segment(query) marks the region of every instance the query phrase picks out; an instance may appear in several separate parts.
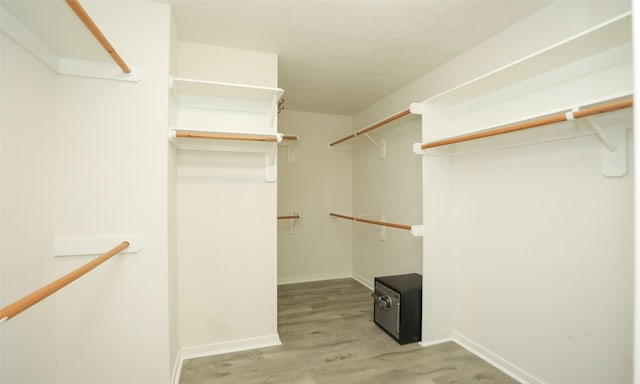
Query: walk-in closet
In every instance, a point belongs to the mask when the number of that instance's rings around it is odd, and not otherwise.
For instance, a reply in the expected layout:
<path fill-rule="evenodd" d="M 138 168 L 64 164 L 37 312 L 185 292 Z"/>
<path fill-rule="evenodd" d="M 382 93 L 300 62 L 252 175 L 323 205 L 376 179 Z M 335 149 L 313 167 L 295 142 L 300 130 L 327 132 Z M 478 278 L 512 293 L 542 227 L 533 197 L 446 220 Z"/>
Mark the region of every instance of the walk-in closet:
<path fill-rule="evenodd" d="M 366 383 L 639 384 L 637 278 L 635 157 L 634 106 L 634 5 L 631 1 L 507 1 L 447 2 L 425 1 L 176 1 L 0 0 L 0 383 L 40 384 L 353 383 Z"/>

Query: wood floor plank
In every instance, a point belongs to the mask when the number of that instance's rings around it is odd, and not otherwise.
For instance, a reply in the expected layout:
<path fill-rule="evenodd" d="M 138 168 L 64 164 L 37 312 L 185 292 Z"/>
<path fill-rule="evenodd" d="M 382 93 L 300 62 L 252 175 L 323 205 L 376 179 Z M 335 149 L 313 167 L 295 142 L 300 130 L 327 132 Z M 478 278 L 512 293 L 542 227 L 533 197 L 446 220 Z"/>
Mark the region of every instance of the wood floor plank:
<path fill-rule="evenodd" d="M 415 343 L 400 346 L 372 322 L 372 300 L 368 289 L 351 278 L 327 281 L 285 285 L 279 287 L 278 294 L 279 333 L 283 346 L 274 347 L 187 360 L 183 365 L 180 384 L 264 384 L 268 383 L 289 384 L 361 384 L 382 383 L 405 384 L 471 384 L 475 383 L 514 384 L 518 383 L 453 342 L 424 348 Z"/>

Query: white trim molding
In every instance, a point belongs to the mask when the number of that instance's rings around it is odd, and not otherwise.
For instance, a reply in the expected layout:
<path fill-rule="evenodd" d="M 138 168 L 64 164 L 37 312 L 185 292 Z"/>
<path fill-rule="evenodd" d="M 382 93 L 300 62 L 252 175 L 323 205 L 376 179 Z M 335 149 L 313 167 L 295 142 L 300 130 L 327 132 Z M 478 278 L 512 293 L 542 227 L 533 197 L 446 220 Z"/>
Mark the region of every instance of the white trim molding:
<path fill-rule="evenodd" d="M 453 341 L 455 342 L 475 355 L 493 366 L 522 384 L 548 384 L 512 363 L 498 355 L 483 347 L 479 344 L 457 332 L 453 332 Z"/>
<path fill-rule="evenodd" d="M 282 345 L 278 334 L 277 334 L 234 340 L 217 343 L 208 344 L 185 347 L 178 352 L 174 366 L 171 383 L 179 384 L 181 372 L 184 361 L 189 359 L 223 354 L 248 350 L 277 346 Z"/>

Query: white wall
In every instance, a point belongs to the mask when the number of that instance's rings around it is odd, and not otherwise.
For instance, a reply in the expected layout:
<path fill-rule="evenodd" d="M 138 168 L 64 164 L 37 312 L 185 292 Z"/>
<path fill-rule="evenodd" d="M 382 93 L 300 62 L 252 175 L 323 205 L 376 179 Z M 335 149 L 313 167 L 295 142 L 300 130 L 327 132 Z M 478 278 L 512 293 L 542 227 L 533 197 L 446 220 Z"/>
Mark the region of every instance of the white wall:
<path fill-rule="evenodd" d="M 360 138 L 354 141 L 353 160 L 353 211 L 356 216 L 406 225 L 422 225 L 422 172 L 421 159 L 412 152 L 412 144 L 421 140 L 420 119 L 414 115 L 401 118 L 390 128 L 381 128 L 371 133 L 371 137 L 382 145 L 382 140 L 386 141 L 386 157 L 382 160 L 378 147 L 365 138 Z M 353 273 L 355 278 L 371 288 L 375 277 L 409 273 L 422 273 L 422 238 L 412 236 L 408 230 L 357 223 L 353 227 Z M 384 235 L 381 241 L 381 230 Z"/>
<path fill-rule="evenodd" d="M 180 347 L 179 336 L 178 270 L 178 234 L 177 223 L 178 219 L 177 212 L 177 165 L 176 167 L 177 157 L 176 148 L 172 145 L 168 145 L 168 161 L 167 168 L 168 178 L 167 182 L 168 194 L 168 244 L 169 248 L 168 257 L 169 310 L 169 325 L 170 361 L 174 363 L 172 371 L 172 375 L 177 373 L 179 361 L 178 356 Z M 175 23 L 172 17 L 170 28 L 170 74 L 177 72 L 177 62 L 178 38 Z M 168 99 L 168 123 L 169 127 L 175 126 L 177 119 L 177 106 L 171 94 Z M 170 89 L 166 90 L 170 95 Z"/>
<path fill-rule="evenodd" d="M 163 4 L 142 2 L 114 3 L 101 2 L 87 4 L 87 10 L 129 64 L 144 69 L 144 78 L 138 84 L 64 76 L 58 77 L 56 140 L 50 143 L 56 150 L 55 194 L 56 236 L 73 237 L 126 233 L 139 234 L 144 244 L 140 253 L 119 255 L 57 295 L 57 383 L 108 383 L 121 382 L 154 383 L 168 382 L 170 369 L 168 335 L 168 290 L 167 135 L 167 83 L 169 64 L 169 7 Z M 56 259 L 56 273 L 60 275 L 88 261 L 84 256 Z"/>
<path fill-rule="evenodd" d="M 55 102 L 56 74 L 13 41 L 1 34 L 0 111 L 0 182 L 2 186 L 0 205 L 0 290 L 2 294 L 2 306 L 7 305 L 55 279 L 55 267 L 51 252 L 53 245 L 54 230 L 55 146 Z M 1 327 L 1 347 L 0 382 L 29 384 L 55 382 L 56 372 L 56 312 L 55 299 L 51 298 L 12 319 Z"/>
<path fill-rule="evenodd" d="M 631 381 L 632 229 L 632 169 L 624 178 L 612 179 L 601 176 L 599 144 L 593 136 L 560 140 L 552 134 L 550 143 L 533 145 L 525 134 L 525 143 L 501 142 L 518 148 L 492 151 L 480 144 L 466 148 L 485 152 L 450 157 L 446 152 L 436 150 L 423 157 L 424 191 L 425 248 L 423 258 L 424 284 L 423 340 L 436 342 L 451 337 L 522 377 L 524 382 L 540 383 L 593 382 L 627 382 Z M 357 126 L 402 110 L 411 102 L 425 99 L 598 24 L 629 9 L 629 2 L 556 2 L 386 98 L 354 117 Z M 624 64 L 617 74 L 603 70 L 583 93 L 575 91 L 561 106 L 576 105 L 595 94 L 610 94 L 609 88 L 620 88 L 619 74 L 630 84 L 629 66 Z M 537 113 L 541 105 L 548 109 L 560 106 L 559 95 L 572 93 L 566 88 L 558 87 L 557 92 L 540 93 L 531 113 Z M 437 110 L 425 113 L 425 138 L 446 135 L 448 125 L 442 125 L 437 132 L 428 128 L 439 125 Z M 517 197 L 507 198 L 507 192 L 515 193 Z M 577 134 L 570 129 L 567 138 Z M 526 111 L 524 103 L 517 111 Z"/>
<path fill-rule="evenodd" d="M 219 353 L 231 344 L 248 348 L 266 340 L 277 343 L 277 228 L 276 224 L 277 184 L 265 181 L 265 153 L 249 153 L 179 150 L 177 154 L 177 198 L 179 340 L 183 358 Z M 246 83 L 253 76 L 251 85 L 270 86 L 277 83 L 277 56 L 181 42 L 178 54 L 178 74 L 183 77 L 217 81 Z M 248 126 L 247 130 L 264 130 L 264 127 Z M 225 62 L 226 66 L 217 72 L 217 64 Z M 239 119 L 243 118 L 243 112 L 236 112 Z M 213 131 L 225 128 L 212 127 Z"/>
<path fill-rule="evenodd" d="M 351 202 L 352 190 L 351 151 L 329 147 L 329 143 L 351 132 L 351 117 L 291 111 L 285 109 L 280 115 L 280 132 L 298 135 L 301 139 L 296 143 L 286 142 L 290 147 L 280 145 L 278 151 L 278 215 L 290 215 L 295 211 L 302 216 L 301 221 L 282 220 L 278 221 L 278 282 L 282 284 L 297 282 L 349 277 L 352 273 L 352 236 L 351 223 L 328 217 L 329 212 L 350 212 L 352 208 Z M 288 162 L 289 147 L 293 153 L 292 163 Z M 291 234 L 291 224 L 295 226 Z"/>
<path fill-rule="evenodd" d="M 458 333 L 500 356 L 509 357 L 509 361 L 547 383 L 595 383 L 610 382 L 623 383 L 631 381 L 632 287 L 632 176 L 608 178 L 600 174 L 601 144 L 595 136 L 458 156 L 453 159 L 453 204 L 455 271 L 455 328 Z"/>
<path fill-rule="evenodd" d="M 7 304 L 87 262 L 86 255 L 54 259 L 52 253 L 55 236 L 75 238 L 126 233 L 141 235 L 143 249 L 135 254 L 119 255 L 3 326 L 2 380 L 13 383 L 112 383 L 117 382 L 160 383 L 169 381 L 169 364 L 167 286 L 167 88 L 169 47 L 169 6 L 155 3 L 133 2 L 127 4 L 91 3 L 85 7 L 129 64 L 144 69 L 144 79 L 139 84 L 57 75 L 3 36 L 2 47 L 2 186 L 2 242 L 3 304 Z"/>

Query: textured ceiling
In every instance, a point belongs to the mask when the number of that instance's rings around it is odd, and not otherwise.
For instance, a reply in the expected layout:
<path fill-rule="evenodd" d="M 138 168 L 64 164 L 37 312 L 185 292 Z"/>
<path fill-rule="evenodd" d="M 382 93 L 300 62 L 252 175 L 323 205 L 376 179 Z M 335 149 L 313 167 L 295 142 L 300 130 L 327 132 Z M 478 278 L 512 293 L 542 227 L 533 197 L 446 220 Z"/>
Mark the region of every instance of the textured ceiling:
<path fill-rule="evenodd" d="M 285 109 L 314 112 L 352 115 L 548 4 L 548 1 L 486 1 L 482 0 L 466 1 L 447 0 L 405 1 L 400 0 L 372 1 L 308 1 L 304 0 L 274 1 L 218 1 L 167 0 L 172 6 L 180 40 L 279 54 L 279 86 L 285 90 Z"/>

